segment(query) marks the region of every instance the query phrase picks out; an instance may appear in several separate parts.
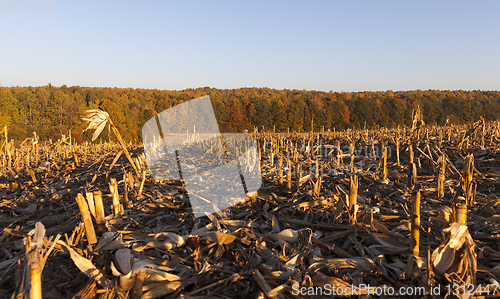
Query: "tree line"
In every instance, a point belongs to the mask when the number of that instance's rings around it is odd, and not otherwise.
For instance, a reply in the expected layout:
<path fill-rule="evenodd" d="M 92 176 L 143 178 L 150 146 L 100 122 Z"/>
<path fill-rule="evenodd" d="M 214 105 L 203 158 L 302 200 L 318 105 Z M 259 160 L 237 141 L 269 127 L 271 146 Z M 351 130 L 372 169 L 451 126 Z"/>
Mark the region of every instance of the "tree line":
<path fill-rule="evenodd" d="M 424 121 L 429 124 L 443 125 L 471 123 L 482 117 L 487 120 L 500 119 L 500 91 L 426 90 L 358 92 L 332 92 L 261 88 L 217 89 L 208 87 L 176 91 L 149 89 L 115 88 L 104 88 L 72 86 L 55 87 L 49 84 L 41 87 L 0 87 L 0 129 L 8 125 L 9 139 L 22 140 L 36 132 L 42 140 L 51 139 L 56 140 L 71 130 L 72 137 L 77 141 L 90 141 L 91 132 L 82 132 L 86 124 L 80 119 L 85 115 L 85 110 L 97 108 L 108 112 L 126 141 L 138 142 L 142 140 L 141 132 L 143 124 L 156 114 L 183 102 L 206 95 L 210 96 L 221 132 L 240 132 L 255 129 L 280 132 L 298 131 L 343 130 L 349 128 L 367 128 L 405 126 L 411 125 L 411 113 L 418 105 L 422 108 Z M 103 142 L 113 137 L 106 130 L 96 142 Z"/>

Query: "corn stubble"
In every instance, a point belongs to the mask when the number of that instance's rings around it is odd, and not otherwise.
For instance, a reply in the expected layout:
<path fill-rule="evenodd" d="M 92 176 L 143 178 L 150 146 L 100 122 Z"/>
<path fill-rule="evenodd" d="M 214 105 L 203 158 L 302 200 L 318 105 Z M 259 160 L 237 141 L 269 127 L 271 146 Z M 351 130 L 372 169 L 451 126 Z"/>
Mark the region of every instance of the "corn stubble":
<path fill-rule="evenodd" d="M 334 286 L 345 289 L 357 284 L 383 287 L 422 286 L 431 298 L 430 289 L 438 285 L 474 285 L 477 296 L 495 290 L 500 271 L 497 261 L 500 257 L 498 220 L 500 123 L 479 121 L 471 125 L 441 127 L 426 125 L 417 109 L 410 128 L 311 133 L 271 133 L 254 131 L 253 135 L 257 140 L 264 184 L 260 191 L 249 194 L 246 201 L 216 214 L 195 219 L 182 181 L 153 180 L 149 175 L 141 146 L 127 145 L 115 131 L 118 143 L 76 145 L 66 135 L 57 141 L 41 142 L 35 135 L 19 145 L 8 140 L 7 131 L 1 148 L 0 213 L 0 296 L 39 298 L 43 296 L 89 298 L 194 298 L 205 297 L 234 298 L 295 298 L 297 288 Z M 92 111 L 88 119 L 97 136 L 111 120 L 103 112 Z M 361 296 L 374 295 L 365 290 Z M 456 297 L 467 298 L 463 291 Z"/>

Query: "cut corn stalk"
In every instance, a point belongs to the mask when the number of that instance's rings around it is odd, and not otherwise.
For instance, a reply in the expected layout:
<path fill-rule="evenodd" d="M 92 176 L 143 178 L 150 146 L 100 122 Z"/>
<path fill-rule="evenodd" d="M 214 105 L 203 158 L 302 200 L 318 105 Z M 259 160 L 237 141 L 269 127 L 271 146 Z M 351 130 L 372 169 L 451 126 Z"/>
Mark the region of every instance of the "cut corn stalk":
<path fill-rule="evenodd" d="M 123 214 L 124 212 L 123 205 L 120 204 L 119 194 L 118 189 L 117 182 L 115 178 L 110 178 L 109 188 L 113 198 L 113 208 L 114 214 L 115 216 L 119 216 Z"/>
<path fill-rule="evenodd" d="M 446 158 L 443 154 L 439 159 L 438 161 L 439 169 L 438 167 L 437 184 L 437 194 L 438 198 L 440 198 L 444 197 L 444 184 L 446 177 Z"/>
<path fill-rule="evenodd" d="M 418 191 L 414 193 L 413 198 L 412 215 L 411 228 L 411 247 L 413 256 L 417 258 L 419 257 L 419 252 L 420 230 L 420 206 L 421 196 L 420 191 Z"/>
<path fill-rule="evenodd" d="M 349 208 L 350 222 L 353 224 L 357 223 L 356 222 L 356 216 L 358 208 L 357 202 L 358 182 L 358 176 L 354 175 L 350 177 L 349 184 L 349 202 L 348 204 Z"/>
<path fill-rule="evenodd" d="M 52 244 L 49 248 L 44 244 L 45 228 L 41 222 L 37 222 L 34 229 L 25 238 L 26 252 L 30 278 L 30 299 L 42 299 L 42 273 L 46 262 L 50 254 L 59 240 L 60 235 L 57 235 L 54 240 L 50 238 L 47 244 Z"/>
<path fill-rule="evenodd" d="M 456 222 L 459 224 L 463 225 L 467 225 L 467 206 L 465 203 L 461 202 L 462 203 L 457 203 L 456 214 Z"/>
<path fill-rule="evenodd" d="M 473 203 L 473 194 L 472 190 L 473 184 L 473 177 L 474 161 L 474 157 L 472 153 L 465 158 L 464 162 L 464 166 L 462 183 L 462 187 L 464 194 L 467 206 L 471 206 Z"/>
<path fill-rule="evenodd" d="M 94 201 L 95 205 L 95 209 L 96 219 L 98 230 L 101 233 L 105 232 L 106 228 L 105 227 L 106 220 L 105 219 L 105 215 L 103 202 L 102 197 L 102 192 L 100 191 L 95 191 L 93 194 Z"/>
<path fill-rule="evenodd" d="M 82 220 L 83 220 L 86 233 L 89 244 L 93 244 L 97 243 L 97 239 L 95 233 L 95 232 L 88 207 L 85 199 L 81 193 L 78 193 L 76 200 L 82 216 Z"/>

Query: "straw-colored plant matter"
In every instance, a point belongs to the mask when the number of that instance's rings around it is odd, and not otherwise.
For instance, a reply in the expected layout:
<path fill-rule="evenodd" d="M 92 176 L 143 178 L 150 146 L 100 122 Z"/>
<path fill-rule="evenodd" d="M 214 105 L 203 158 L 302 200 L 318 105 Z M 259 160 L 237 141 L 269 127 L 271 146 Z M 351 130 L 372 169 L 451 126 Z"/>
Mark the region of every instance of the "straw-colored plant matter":
<path fill-rule="evenodd" d="M 420 234 L 420 216 L 421 196 L 420 191 L 416 191 L 418 192 L 414 193 L 412 207 L 411 231 L 411 246 L 413 257 L 414 255 L 417 259 L 419 256 Z"/>
<path fill-rule="evenodd" d="M 312 297 L 306 292 L 330 285 L 344 291 L 362 284 L 380 288 L 420 287 L 427 297 L 441 298 L 449 290 L 442 288 L 439 295 L 431 294 L 431 287 L 474 285 L 474 296 L 492 296 L 500 276 L 498 241 L 499 197 L 500 123 L 481 122 L 471 125 L 441 127 L 425 125 L 416 118 L 415 126 L 391 129 L 334 131 L 317 133 L 283 133 L 253 132 L 257 142 L 256 158 L 260 159 L 263 184 L 259 190 L 248 194 L 246 201 L 217 213 L 197 218 L 193 217 L 192 198 L 181 181 L 153 179 L 149 174 L 141 146 L 112 143 L 75 145 L 66 135 L 55 141 L 41 141 L 34 135 L 21 145 L 5 140 L 0 159 L 0 298 L 21 298 L 33 291 L 32 297 L 75 298 L 282 298 Z M 106 113 L 92 110 L 87 119 L 96 137 L 111 122 Z M 372 291 L 365 289 L 360 296 L 378 297 Z M 221 190 L 229 188 L 226 183 L 216 182 Z M 226 160 L 215 149 L 212 154 Z M 204 157 L 192 157 L 194 164 Z"/>
<path fill-rule="evenodd" d="M 83 131 L 90 130 L 95 130 L 92 136 L 92 142 L 99 136 L 108 123 L 112 129 L 114 134 L 121 146 L 127 158 L 134 169 L 138 177 L 139 173 L 137 167 L 131 157 L 127 149 L 127 147 L 121 136 L 121 135 L 116 127 L 113 123 L 108 113 L 98 109 L 91 109 L 86 111 L 87 115 L 84 119 L 83 117 L 82 120 L 89 122 L 88 127 Z"/>
<path fill-rule="evenodd" d="M 477 257 L 475 251 L 476 245 L 468 230 L 467 226 L 459 223 L 454 223 L 443 231 L 446 236 L 445 241 L 432 253 L 432 266 L 435 273 L 442 282 L 451 285 L 456 285 L 459 290 L 460 298 L 469 298 L 472 293 L 468 293 L 469 285 L 476 285 Z"/>

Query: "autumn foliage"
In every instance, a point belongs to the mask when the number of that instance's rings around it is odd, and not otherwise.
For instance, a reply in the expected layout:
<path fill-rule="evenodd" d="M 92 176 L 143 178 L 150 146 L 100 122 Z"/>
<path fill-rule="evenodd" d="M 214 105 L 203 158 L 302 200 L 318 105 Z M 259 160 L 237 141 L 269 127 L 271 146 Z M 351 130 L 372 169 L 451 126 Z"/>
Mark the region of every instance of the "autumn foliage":
<path fill-rule="evenodd" d="M 349 128 L 367 128 L 405 126 L 410 126 L 412 111 L 418 106 L 423 108 L 424 123 L 437 125 L 470 123 L 478 120 L 481 115 L 486 121 L 500 118 L 500 91 L 449 91 L 431 90 L 368 92 L 355 92 L 351 93 L 261 88 L 217 89 L 207 87 L 177 91 L 123 88 L 94 88 L 74 86 L 55 87 L 50 85 L 39 87 L 0 87 L 0 127 L 9 126 L 9 138 L 22 140 L 36 131 L 42 140 L 50 138 L 56 139 L 70 131 L 74 140 L 83 141 L 91 141 L 91 132 L 82 132 L 85 126 L 81 119 L 87 109 L 100 109 L 109 113 L 126 142 L 141 142 L 141 126 L 155 114 L 183 102 L 205 95 L 210 96 L 221 131 L 265 130 L 278 132 L 299 131 L 343 130 Z M 106 128 L 95 142 L 102 142 L 115 137 Z"/>

